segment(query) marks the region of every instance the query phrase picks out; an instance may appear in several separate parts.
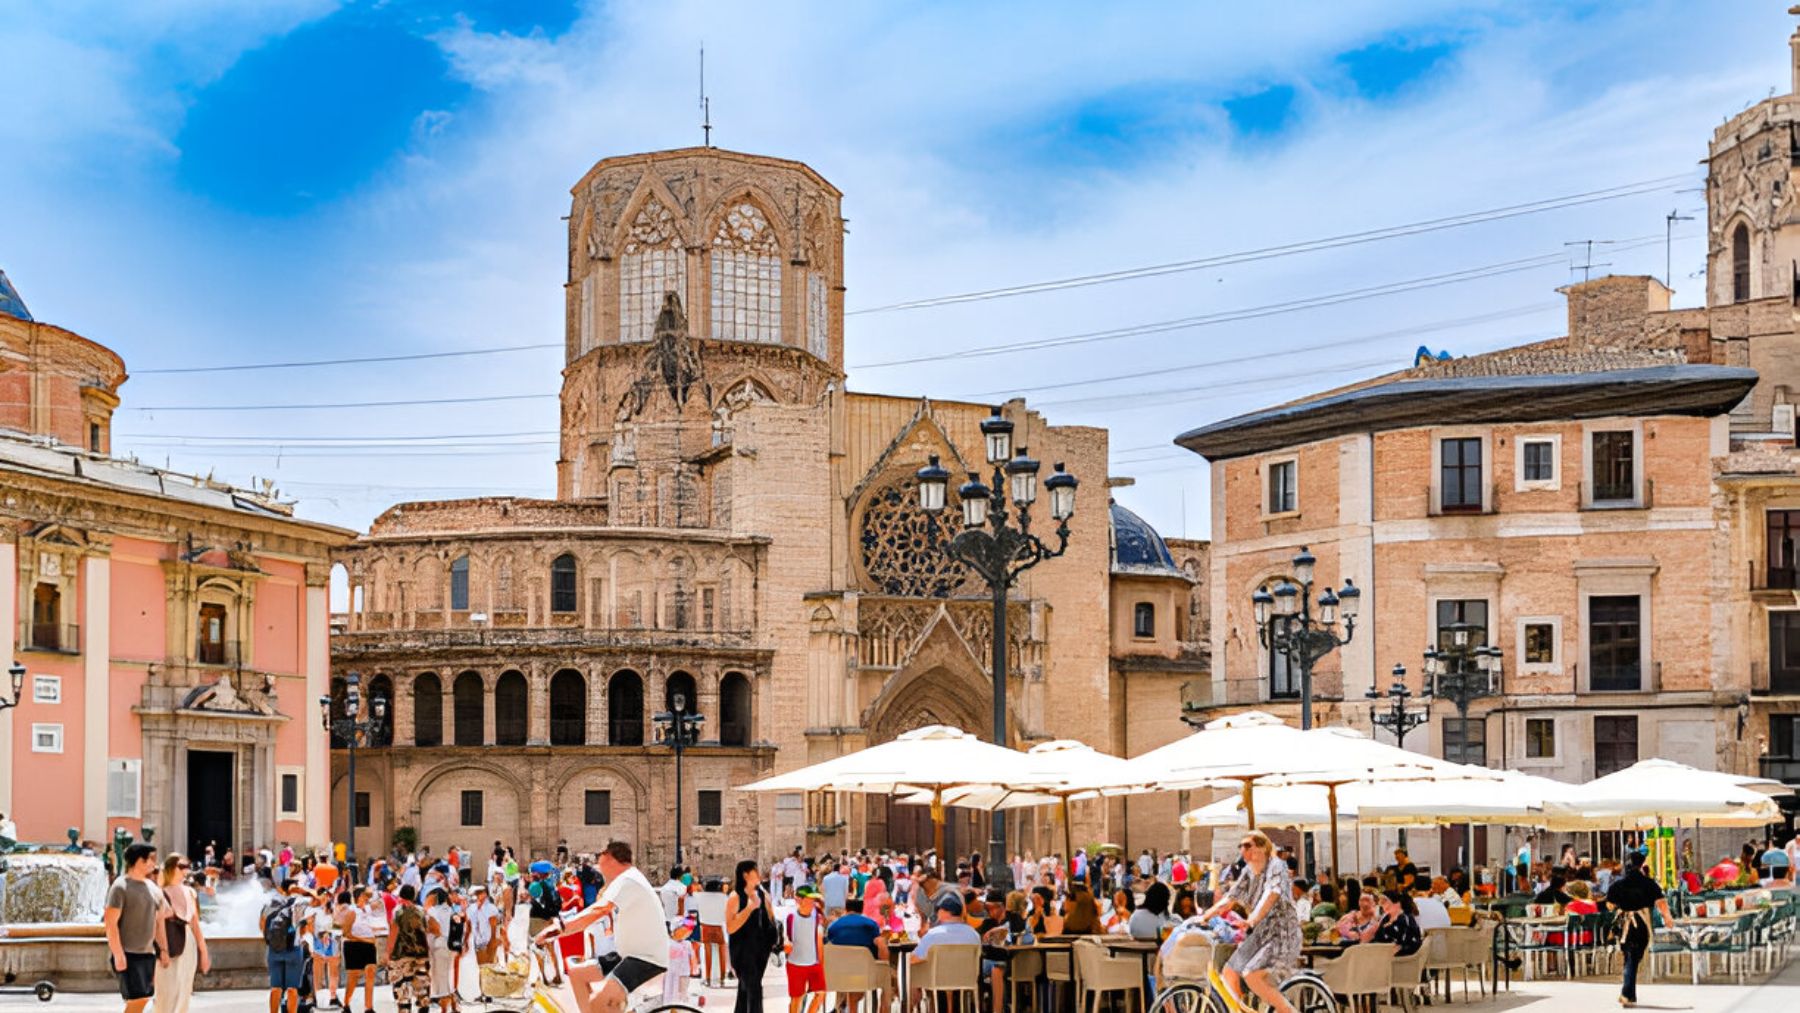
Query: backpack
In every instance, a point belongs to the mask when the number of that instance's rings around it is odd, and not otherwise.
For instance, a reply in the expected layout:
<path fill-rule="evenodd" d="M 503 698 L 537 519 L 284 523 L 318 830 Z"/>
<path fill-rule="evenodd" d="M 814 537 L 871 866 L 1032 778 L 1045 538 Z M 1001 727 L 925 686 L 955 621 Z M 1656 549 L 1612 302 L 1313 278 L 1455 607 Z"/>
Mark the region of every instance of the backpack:
<path fill-rule="evenodd" d="M 449 927 L 446 938 L 447 949 L 453 952 L 461 953 L 464 949 L 467 920 L 465 916 L 457 914 L 450 919 Z"/>
<path fill-rule="evenodd" d="M 546 880 L 533 882 L 528 888 L 530 900 L 530 918 L 549 920 L 557 918 L 561 911 L 562 903 L 554 885 Z"/>
<path fill-rule="evenodd" d="M 264 919 L 263 935 L 266 945 L 271 951 L 284 952 L 291 950 L 296 944 L 296 928 L 293 917 L 294 900 L 290 898 L 272 907 Z"/>

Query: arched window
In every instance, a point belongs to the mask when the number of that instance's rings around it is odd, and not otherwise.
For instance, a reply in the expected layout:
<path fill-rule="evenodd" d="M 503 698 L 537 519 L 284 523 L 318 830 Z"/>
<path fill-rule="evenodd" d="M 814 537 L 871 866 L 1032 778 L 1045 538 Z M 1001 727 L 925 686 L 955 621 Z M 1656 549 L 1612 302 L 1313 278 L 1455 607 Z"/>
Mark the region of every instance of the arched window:
<path fill-rule="evenodd" d="M 620 256 L 620 341 L 626 343 L 651 341 L 665 292 L 674 292 L 687 303 L 686 253 L 682 250 L 674 214 L 652 195 L 634 217 Z"/>
<path fill-rule="evenodd" d="M 775 233 L 760 208 L 748 201 L 740 201 L 729 207 L 720 219 L 712 238 L 711 271 L 711 311 L 712 333 L 716 339 L 781 343 L 781 257 Z"/>
<path fill-rule="evenodd" d="M 370 745 L 376 747 L 387 747 L 393 744 L 394 697 L 391 679 L 385 675 L 377 675 L 368 683 L 367 696 L 373 708 L 373 702 L 377 700 L 383 701 L 382 707 L 383 719 L 372 735 Z"/>
<path fill-rule="evenodd" d="M 585 744 L 587 711 L 585 679 L 579 671 L 564 669 L 555 673 L 550 682 L 550 741 L 553 746 L 576 746 Z"/>
<path fill-rule="evenodd" d="M 415 746 L 432 747 L 441 745 L 443 740 L 443 706 L 441 680 L 433 673 L 423 673 L 415 678 L 413 683 L 414 729 Z"/>
<path fill-rule="evenodd" d="M 750 680 L 744 675 L 736 672 L 725 675 L 720 684 L 719 742 L 726 746 L 746 746 L 750 744 L 752 721 L 752 696 Z"/>
<path fill-rule="evenodd" d="M 528 735 L 528 689 L 525 677 L 519 671 L 509 671 L 502 674 L 496 683 L 494 696 L 495 716 L 495 745 L 516 746 L 526 744 Z"/>
<path fill-rule="evenodd" d="M 465 671 L 456 677 L 453 688 L 454 724 L 454 744 L 458 746 L 484 746 L 485 690 L 481 676 L 473 671 Z"/>
<path fill-rule="evenodd" d="M 678 695 L 682 697 L 682 709 L 684 713 L 692 714 L 698 712 L 698 696 L 694 678 L 686 672 L 675 672 L 668 677 L 665 687 L 664 709 L 671 712 L 677 710 L 676 699 Z"/>
<path fill-rule="evenodd" d="M 450 570 L 450 608 L 454 611 L 467 611 L 469 607 L 469 558 L 466 554 L 459 557 L 452 562 Z"/>
<path fill-rule="evenodd" d="M 578 609 L 578 584 L 576 560 L 572 554 L 566 553 L 554 559 L 551 568 L 551 612 L 556 613 L 575 613 Z"/>
<path fill-rule="evenodd" d="M 1750 234 L 1746 224 L 1740 223 L 1734 231 L 1732 237 L 1732 260 L 1733 302 L 1748 301 L 1751 297 Z"/>
<path fill-rule="evenodd" d="M 612 676 L 608 685 L 608 712 L 609 744 L 623 746 L 642 746 L 644 742 L 644 691 L 642 678 L 629 670 L 619 672 Z"/>

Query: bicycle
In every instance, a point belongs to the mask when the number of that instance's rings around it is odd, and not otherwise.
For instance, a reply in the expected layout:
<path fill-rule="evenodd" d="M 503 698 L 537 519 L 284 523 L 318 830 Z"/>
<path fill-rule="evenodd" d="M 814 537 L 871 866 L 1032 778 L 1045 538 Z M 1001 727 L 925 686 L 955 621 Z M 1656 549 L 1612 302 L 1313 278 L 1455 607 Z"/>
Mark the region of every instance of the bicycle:
<path fill-rule="evenodd" d="M 566 976 L 553 983 L 543 979 L 542 967 L 555 965 L 555 960 L 548 946 L 533 943 L 528 954 L 515 955 L 504 964 L 481 968 L 481 990 L 488 1008 L 506 1010 L 512 1013 L 577 1013 L 577 1007 L 566 1006 L 553 995 L 550 989 L 568 982 Z M 626 1013 L 704 1013 L 698 1003 L 682 1002 L 664 1002 L 660 992 L 660 978 L 652 978 L 627 998 Z M 604 957 L 600 961 L 603 970 L 612 969 Z"/>
<path fill-rule="evenodd" d="M 1214 968 L 1208 966 L 1206 981 L 1189 979 L 1177 980 L 1158 992 L 1147 1013 L 1234 1013 L 1261 1008 L 1261 1000 L 1247 990 L 1245 996 L 1235 1001 L 1227 997 L 1227 987 Z M 1282 995 L 1297 1013 L 1339 1013 L 1340 1005 L 1330 989 L 1316 973 L 1303 970 L 1283 981 L 1280 987 Z"/>

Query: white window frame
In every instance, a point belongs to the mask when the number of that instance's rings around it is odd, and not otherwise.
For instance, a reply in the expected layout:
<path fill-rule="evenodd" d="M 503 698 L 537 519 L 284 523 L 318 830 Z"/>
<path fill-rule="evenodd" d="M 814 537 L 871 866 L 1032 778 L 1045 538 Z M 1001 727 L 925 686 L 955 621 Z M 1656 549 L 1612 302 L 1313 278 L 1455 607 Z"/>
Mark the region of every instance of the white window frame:
<path fill-rule="evenodd" d="M 277 766 L 276 771 L 276 789 L 277 818 L 284 820 L 304 820 L 306 786 L 306 768 L 302 766 Z M 295 795 L 296 804 L 293 810 L 282 808 L 282 778 L 290 775 L 296 777 L 297 789 Z"/>
<path fill-rule="evenodd" d="M 59 754 L 64 753 L 64 725 L 60 723 L 32 723 L 31 728 L 31 749 L 32 753 Z M 47 745 L 39 743 L 41 735 L 47 735 L 53 738 L 53 743 Z"/>
<path fill-rule="evenodd" d="M 1515 650 L 1513 656 L 1516 660 L 1515 671 L 1521 674 L 1561 674 L 1563 670 L 1563 621 L 1561 616 L 1523 616 L 1516 620 Z M 1532 625 L 1548 625 L 1552 627 L 1552 661 L 1546 662 L 1526 662 L 1526 628 Z"/>
<path fill-rule="evenodd" d="M 1291 454 L 1267 459 L 1261 462 L 1259 469 L 1259 478 L 1261 487 L 1259 496 L 1262 506 L 1262 516 L 1265 520 L 1269 519 L 1293 517 L 1300 515 L 1300 497 L 1301 493 L 1298 455 Z M 1294 503 L 1291 509 L 1280 511 L 1273 510 L 1270 498 L 1270 475 L 1273 469 L 1279 466 L 1292 464 L 1293 472 Z"/>
<path fill-rule="evenodd" d="M 1581 508 L 1586 509 L 1636 509 L 1643 507 L 1646 476 L 1644 472 L 1644 437 L 1641 420 L 1615 420 L 1584 423 L 1582 434 L 1583 479 Z M 1597 432 L 1613 432 L 1628 431 L 1633 434 L 1633 496 L 1628 500 L 1595 500 L 1593 437 Z"/>
<path fill-rule="evenodd" d="M 142 799 L 141 759 L 114 758 L 108 760 L 107 773 L 107 818 L 141 819 Z M 137 805 L 128 809 L 121 807 L 115 808 L 111 803 L 111 778 L 121 774 L 129 774 L 135 782 L 132 796 Z"/>
<path fill-rule="evenodd" d="M 1488 513 L 1493 510 L 1493 484 L 1494 473 L 1491 430 L 1476 428 L 1455 428 L 1433 432 L 1429 466 L 1430 502 L 1436 515 L 1447 515 L 1443 505 L 1442 490 L 1442 442 L 1448 439 L 1457 440 L 1475 438 L 1480 440 L 1482 458 L 1481 473 L 1481 499 L 1479 512 L 1460 509 L 1448 512 L 1449 517 L 1459 514 Z"/>
<path fill-rule="evenodd" d="M 33 674 L 32 679 L 32 700 L 33 704 L 54 705 L 62 703 L 62 677 L 57 675 Z"/>
<path fill-rule="evenodd" d="M 1560 489 L 1562 473 L 1561 460 L 1562 438 L 1560 433 L 1534 433 L 1515 436 L 1515 491 L 1555 491 Z M 1552 474 L 1549 480 L 1529 480 L 1525 478 L 1525 446 L 1529 443 L 1548 443 L 1551 447 Z"/>

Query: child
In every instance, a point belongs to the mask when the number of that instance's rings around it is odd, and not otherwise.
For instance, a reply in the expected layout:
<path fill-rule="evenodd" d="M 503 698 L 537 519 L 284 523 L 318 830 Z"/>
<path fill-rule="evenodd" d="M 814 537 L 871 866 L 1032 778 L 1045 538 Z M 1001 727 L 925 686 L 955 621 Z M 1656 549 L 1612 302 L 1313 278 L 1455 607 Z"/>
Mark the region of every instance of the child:
<path fill-rule="evenodd" d="M 697 926 L 694 918 L 690 916 L 676 922 L 671 931 L 671 939 L 668 951 L 668 964 L 662 979 L 662 999 L 665 1004 L 690 1002 L 687 996 L 687 982 L 691 975 L 693 950 L 691 940 Z M 693 1000 L 695 1005 L 704 1004 L 704 996 Z"/>
<path fill-rule="evenodd" d="M 795 891 L 797 910 L 787 915 L 786 923 L 786 943 L 783 949 L 787 957 L 786 971 L 790 1001 L 789 1013 L 801 1013 L 803 1006 L 808 1006 L 810 1013 L 819 1013 L 823 1003 L 825 988 L 822 961 L 823 919 L 819 910 L 819 895 L 816 889 L 806 886 Z M 812 1002 L 807 1005 L 805 996 L 810 992 L 813 996 Z"/>

